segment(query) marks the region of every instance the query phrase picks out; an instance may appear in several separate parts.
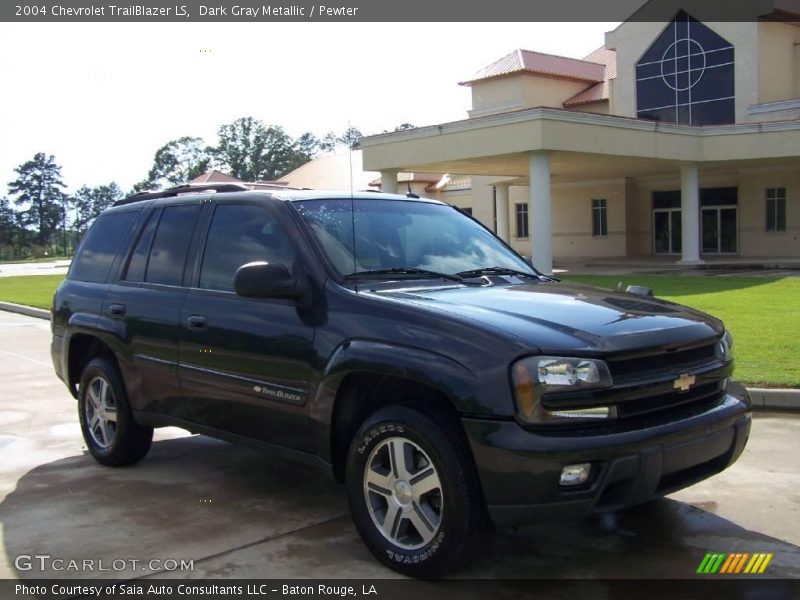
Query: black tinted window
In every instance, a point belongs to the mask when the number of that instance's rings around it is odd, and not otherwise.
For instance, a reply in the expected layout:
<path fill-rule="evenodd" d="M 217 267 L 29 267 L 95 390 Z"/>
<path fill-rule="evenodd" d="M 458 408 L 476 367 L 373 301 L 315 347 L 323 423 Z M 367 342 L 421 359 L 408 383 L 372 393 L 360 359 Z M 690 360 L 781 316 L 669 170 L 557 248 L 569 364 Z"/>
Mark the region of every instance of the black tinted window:
<path fill-rule="evenodd" d="M 200 288 L 228 291 L 233 291 L 233 281 L 236 270 L 244 264 L 255 261 L 284 264 L 291 269 L 294 258 L 294 252 L 290 240 L 273 215 L 264 208 L 250 205 L 217 205 L 209 231 L 203 258 L 199 284 Z"/>
<path fill-rule="evenodd" d="M 172 285 L 181 285 L 187 254 L 195 223 L 200 211 L 200 205 L 183 205 L 164 208 L 155 235 L 146 270 L 145 282 Z"/>
<path fill-rule="evenodd" d="M 683 11 L 680 11 L 676 17 L 654 42 L 636 65 L 637 117 L 642 118 L 693 125 L 707 125 L 733 123 L 735 119 L 735 96 L 734 47 L 725 39 Z"/>
<path fill-rule="evenodd" d="M 161 212 L 157 210 L 152 213 L 137 243 L 130 260 L 124 280 L 136 282 L 144 281 L 148 258 L 156 226 Z"/>
<path fill-rule="evenodd" d="M 74 259 L 69 273 L 69 277 L 76 280 L 90 282 L 105 282 L 107 278 L 112 262 L 122 240 L 133 223 L 136 214 L 133 210 L 106 214 L 99 217 L 84 238 Z"/>

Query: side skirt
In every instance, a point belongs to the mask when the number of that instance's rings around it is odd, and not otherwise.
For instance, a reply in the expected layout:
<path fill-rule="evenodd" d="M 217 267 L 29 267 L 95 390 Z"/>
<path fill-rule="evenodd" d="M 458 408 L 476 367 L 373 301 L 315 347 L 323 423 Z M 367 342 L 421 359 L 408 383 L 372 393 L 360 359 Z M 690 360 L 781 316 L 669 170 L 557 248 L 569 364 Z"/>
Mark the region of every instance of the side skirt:
<path fill-rule="evenodd" d="M 163 414 L 143 411 L 133 411 L 133 415 L 136 422 L 142 425 L 158 428 L 163 427 L 177 427 L 199 434 L 235 444 L 245 446 L 265 453 L 277 458 L 304 464 L 325 472 L 327 476 L 333 479 L 333 473 L 332 466 L 319 456 L 309 453 L 268 442 L 217 429 Z"/>

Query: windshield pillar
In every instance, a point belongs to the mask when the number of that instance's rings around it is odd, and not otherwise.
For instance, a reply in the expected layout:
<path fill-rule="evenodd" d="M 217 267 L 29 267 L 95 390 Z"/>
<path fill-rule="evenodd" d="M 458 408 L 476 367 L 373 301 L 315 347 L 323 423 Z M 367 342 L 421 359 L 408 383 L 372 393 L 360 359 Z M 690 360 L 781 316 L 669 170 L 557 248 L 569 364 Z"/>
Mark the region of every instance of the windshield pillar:
<path fill-rule="evenodd" d="M 541 151 L 529 152 L 529 179 L 530 183 L 529 210 L 529 230 L 531 234 L 531 254 L 533 264 L 538 271 L 547 275 L 552 275 L 552 229 L 551 216 L 552 208 L 549 152 Z"/>

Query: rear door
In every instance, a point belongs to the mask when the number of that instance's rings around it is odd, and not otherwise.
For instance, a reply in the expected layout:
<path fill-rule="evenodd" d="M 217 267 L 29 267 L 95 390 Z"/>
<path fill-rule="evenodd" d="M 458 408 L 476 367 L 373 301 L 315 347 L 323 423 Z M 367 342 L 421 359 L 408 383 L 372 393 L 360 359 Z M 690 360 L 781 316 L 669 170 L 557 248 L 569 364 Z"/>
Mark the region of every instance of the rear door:
<path fill-rule="evenodd" d="M 297 449 L 309 449 L 305 408 L 309 386 L 314 326 L 292 300 L 242 298 L 233 293 L 234 271 L 250 261 L 282 262 L 295 272 L 300 268 L 300 259 L 286 229 L 294 224 L 280 220 L 281 201 L 249 201 L 243 200 L 215 201 L 208 207 L 211 212 L 203 252 L 199 254 L 192 286 L 187 295 L 180 317 L 180 382 L 194 421 L 212 428 Z"/>
<path fill-rule="evenodd" d="M 128 359 L 121 366 L 134 410 L 164 414 L 183 419 L 189 419 L 185 403 L 181 396 L 177 373 L 180 312 L 188 290 L 184 283 L 184 274 L 193 234 L 201 212 L 201 204 L 196 202 L 158 206 L 150 213 L 129 256 L 119 281 L 110 288 L 103 308 L 108 315 L 123 322 L 125 341 L 129 351 Z"/>

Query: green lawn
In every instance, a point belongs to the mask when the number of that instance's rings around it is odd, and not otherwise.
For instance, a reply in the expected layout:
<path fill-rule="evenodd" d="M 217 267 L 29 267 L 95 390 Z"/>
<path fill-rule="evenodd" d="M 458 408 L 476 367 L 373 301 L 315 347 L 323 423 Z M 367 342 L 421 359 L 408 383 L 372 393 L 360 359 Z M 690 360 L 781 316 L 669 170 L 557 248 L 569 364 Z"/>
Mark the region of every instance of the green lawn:
<path fill-rule="evenodd" d="M 46 309 L 50 308 L 53 292 L 60 282 L 64 279 L 64 275 L 35 275 L 33 276 L 22 276 L 0 277 L 0 301 L 6 301 Z"/>
<path fill-rule="evenodd" d="M 656 296 L 693 307 L 721 318 L 733 335 L 736 360 L 736 379 L 753 386 L 800 388 L 800 278 L 675 276 L 569 276 L 567 280 L 614 289 L 620 281 L 625 285 L 633 284 L 651 287 Z M 63 277 L 59 275 L 46 276 L 24 276 L 0 278 L 0 300 L 49 309 L 53 291 Z"/>
<path fill-rule="evenodd" d="M 800 388 L 800 278 L 689 276 L 568 276 L 567 280 L 614 289 L 620 281 L 625 285 L 642 285 L 652 288 L 655 296 L 698 309 L 722 319 L 733 336 L 736 365 L 734 378 L 751 386 Z"/>

